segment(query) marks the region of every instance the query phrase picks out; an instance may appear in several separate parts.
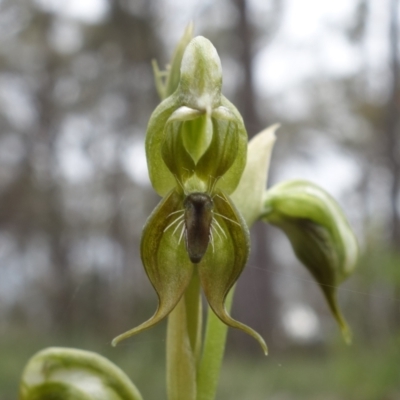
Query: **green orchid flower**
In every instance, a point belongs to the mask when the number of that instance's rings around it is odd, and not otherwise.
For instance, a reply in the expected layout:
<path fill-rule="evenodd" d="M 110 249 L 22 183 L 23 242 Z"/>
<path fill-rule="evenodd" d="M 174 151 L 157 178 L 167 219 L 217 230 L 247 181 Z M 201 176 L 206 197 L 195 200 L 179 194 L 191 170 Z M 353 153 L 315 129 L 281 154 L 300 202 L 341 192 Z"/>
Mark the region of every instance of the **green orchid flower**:
<path fill-rule="evenodd" d="M 266 191 L 267 168 L 270 158 L 272 147 L 275 141 L 275 132 L 279 125 L 274 125 L 254 137 L 250 142 L 248 148 L 248 162 L 239 185 L 231 197 L 250 227 L 255 221 L 260 220 L 276 226 L 286 234 L 298 259 L 308 270 L 319 285 L 325 297 L 334 317 L 338 323 L 344 339 L 347 343 L 351 343 L 351 332 L 339 308 L 337 300 L 337 290 L 339 285 L 353 273 L 357 265 L 359 254 L 357 239 L 339 205 L 326 191 L 311 182 L 300 180 L 293 180 L 280 183 Z"/>
<path fill-rule="evenodd" d="M 310 272 L 321 288 L 346 340 L 350 342 L 350 331 L 338 307 L 336 296 L 337 286 L 353 272 L 358 258 L 357 241 L 344 215 L 334 199 L 318 186 L 306 181 L 288 181 L 266 190 L 267 173 L 278 124 L 264 130 L 247 144 L 247 134 L 239 111 L 221 94 L 222 74 L 220 59 L 213 45 L 203 37 L 192 38 L 193 27 L 190 23 L 177 47 L 170 68 L 163 72 L 153 63 L 156 85 L 162 101 L 150 118 L 146 138 L 146 150 L 150 181 L 162 199 L 148 219 L 143 230 L 140 249 L 144 267 L 158 297 L 158 308 L 149 320 L 115 338 L 112 345 L 152 327 L 168 315 L 166 348 L 167 392 L 169 400 L 214 400 L 224 351 L 228 326 L 240 329 L 257 340 L 266 354 L 268 349 L 261 336 L 249 327 L 233 319 L 229 314 L 235 285 L 247 262 L 250 247 L 248 226 L 259 220 L 275 225 L 287 235 L 298 258 Z M 141 394 L 118 367 L 97 354 L 73 349 L 49 348 L 34 355 L 25 367 L 20 386 L 20 400 L 53 399 L 123 399 L 142 400 Z M 200 286 L 209 304 L 206 327 L 202 329 L 202 304 Z"/>
<path fill-rule="evenodd" d="M 228 195 L 236 189 L 246 164 L 247 144 L 247 135 L 241 116 L 234 106 L 221 94 L 222 74 L 220 60 L 214 46 L 204 37 L 196 37 L 187 46 L 182 59 L 179 84 L 175 92 L 158 106 L 150 118 L 146 138 L 146 147 L 149 175 L 154 188 L 163 198 L 149 218 L 144 228 L 141 243 L 141 256 L 145 270 L 158 296 L 159 304 L 156 313 L 146 322 L 114 339 L 113 346 L 120 341 L 151 327 L 167 316 L 176 306 L 188 287 L 194 275 L 198 276 L 209 305 L 219 319 L 229 326 L 241 329 L 255 338 L 267 353 L 267 348 L 261 336 L 250 328 L 232 318 L 225 308 L 226 297 L 245 267 L 249 252 L 249 233 L 246 223 Z"/>
<path fill-rule="evenodd" d="M 338 307 L 336 294 L 339 284 L 352 274 L 356 266 L 358 258 L 358 244 L 356 238 L 340 208 L 336 202 L 328 193 L 318 186 L 310 182 L 301 180 L 293 180 L 278 184 L 265 193 L 263 201 L 263 212 L 262 219 L 282 229 L 290 241 L 297 257 L 306 267 L 320 286 L 331 310 L 340 327 L 344 338 L 347 343 L 351 343 L 351 332 Z"/>

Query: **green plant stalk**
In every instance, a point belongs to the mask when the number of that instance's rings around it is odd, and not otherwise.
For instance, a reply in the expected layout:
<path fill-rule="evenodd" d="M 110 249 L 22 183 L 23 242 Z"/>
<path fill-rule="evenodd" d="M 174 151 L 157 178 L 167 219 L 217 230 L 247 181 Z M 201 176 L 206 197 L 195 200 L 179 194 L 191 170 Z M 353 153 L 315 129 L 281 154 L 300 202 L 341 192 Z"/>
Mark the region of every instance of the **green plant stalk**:
<path fill-rule="evenodd" d="M 168 400 L 213 400 L 216 395 L 217 386 L 224 353 L 228 326 L 221 321 L 208 306 L 207 313 L 207 324 L 204 339 L 202 335 L 202 321 L 201 298 L 199 278 L 196 269 L 191 283 L 178 305 L 171 313 L 168 318 L 167 341 L 167 384 Z M 192 37 L 193 26 L 189 25 L 174 55 L 170 70 L 166 74 L 166 81 L 155 64 L 154 69 L 158 91 L 162 100 L 175 91 L 180 74 L 180 68 L 183 52 Z M 254 177 L 261 181 L 260 194 L 259 199 L 261 204 L 261 193 L 265 186 L 267 165 L 269 161 L 269 154 L 274 140 L 267 139 L 268 145 L 257 143 L 256 148 L 260 154 L 256 161 L 250 164 L 250 172 L 245 180 L 251 183 L 251 194 L 254 190 Z M 255 221 L 255 215 L 259 210 L 254 208 L 243 217 L 250 226 Z M 232 303 L 234 292 L 234 286 L 227 297 L 225 303 L 225 309 L 229 313 Z M 261 164 L 261 173 L 254 171 L 253 164 Z M 278 126 L 273 126 L 270 133 L 272 134 Z M 247 211 L 249 205 L 245 203 L 243 209 Z M 242 192 L 249 193 L 246 187 Z M 242 120 L 239 115 L 238 120 Z"/>
<path fill-rule="evenodd" d="M 224 351 L 228 327 L 217 318 L 210 308 L 207 309 L 207 325 L 204 345 L 202 339 L 202 301 L 198 274 L 195 272 L 190 285 L 177 306 L 168 317 L 168 323 L 166 344 L 167 360 L 167 392 L 169 400 L 214 399 Z M 181 44 L 177 48 L 174 56 L 171 70 L 177 75 L 169 74 L 164 88 L 158 91 L 161 99 L 171 95 L 176 88 L 179 79 L 180 65 L 183 51 L 192 36 L 193 25 L 189 24 L 182 39 Z M 231 305 L 233 292 L 232 290 L 226 305 L 229 311 Z M 155 71 L 159 69 L 156 65 Z"/>
<path fill-rule="evenodd" d="M 201 346 L 201 338 L 202 310 L 199 278 L 195 271 L 191 282 L 183 297 L 173 311 L 169 315 L 168 320 L 166 354 L 167 366 L 167 391 L 168 399 L 173 400 L 196 400 L 196 374 Z"/>
<path fill-rule="evenodd" d="M 219 376 L 222 364 L 226 340 L 227 336 L 228 326 L 221 322 L 215 314 L 208 307 L 207 322 L 202 356 L 197 375 L 197 400 L 212 400 L 215 398 Z M 227 297 L 225 305 L 229 313 L 233 302 L 234 286 Z"/>
<path fill-rule="evenodd" d="M 275 132 L 279 125 L 273 125 L 259 134 L 249 143 L 248 152 L 248 162 L 238 189 L 232 197 L 239 207 L 246 222 L 250 228 L 258 218 L 261 206 L 261 197 L 266 184 L 271 151 L 275 140 Z M 217 386 L 224 353 L 228 327 L 220 321 L 209 308 L 201 362 L 197 376 L 198 400 L 214 400 L 216 395 Z M 227 297 L 225 305 L 228 312 L 230 311 L 236 286 L 233 286 Z M 240 196 L 236 194 L 239 193 L 252 193 L 248 196 Z M 253 203 L 248 203 L 249 198 L 253 198 Z M 254 199 L 260 198 L 259 205 Z"/>
<path fill-rule="evenodd" d="M 202 312 L 200 287 L 198 275 L 195 274 L 189 287 L 184 296 L 168 317 L 167 340 L 167 386 L 168 400 L 211 400 L 215 398 L 226 342 L 228 326 L 222 323 L 209 307 L 207 311 L 207 324 L 205 332 L 204 342 L 202 344 Z M 234 287 L 227 296 L 226 307 L 230 312 L 234 291 Z"/>

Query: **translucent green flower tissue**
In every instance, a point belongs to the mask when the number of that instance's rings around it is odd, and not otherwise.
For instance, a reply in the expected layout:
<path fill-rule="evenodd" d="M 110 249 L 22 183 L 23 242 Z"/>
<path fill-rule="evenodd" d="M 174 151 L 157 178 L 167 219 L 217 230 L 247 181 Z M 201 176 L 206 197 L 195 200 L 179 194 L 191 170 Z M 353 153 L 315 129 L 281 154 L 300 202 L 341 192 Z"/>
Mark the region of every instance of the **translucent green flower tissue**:
<path fill-rule="evenodd" d="M 150 179 L 156 191 L 164 197 L 149 218 L 144 228 L 141 244 L 141 258 L 147 274 L 157 294 L 159 302 L 156 312 L 148 321 L 114 339 L 115 344 L 156 324 L 173 310 L 185 292 L 195 272 L 199 276 L 201 285 L 211 309 L 225 324 L 242 330 L 254 337 L 266 352 L 266 345 L 261 336 L 245 325 L 234 320 L 225 309 L 225 303 L 228 293 L 244 269 L 249 254 L 249 233 L 245 222 L 229 197 L 237 186 L 246 163 L 247 145 L 247 135 L 241 116 L 233 105 L 221 95 L 222 77 L 221 64 L 214 46 L 204 37 L 196 37 L 187 46 L 182 59 L 179 84 L 175 92 L 160 104 L 150 118 L 146 139 L 146 150 Z"/>
<path fill-rule="evenodd" d="M 282 183 L 275 186 L 265 193 L 263 219 L 281 228 L 287 235 L 298 258 L 311 273 L 319 284 L 338 323 L 347 342 L 351 342 L 351 333 L 338 307 L 336 296 L 337 286 L 351 274 L 356 266 L 358 255 L 358 246 L 356 238 L 340 208 L 332 197 L 321 188 L 311 182 L 296 180 Z"/>
<path fill-rule="evenodd" d="M 140 393 L 122 370 L 102 356 L 92 352 L 74 349 L 53 347 L 43 350 L 37 353 L 30 359 L 23 372 L 20 387 L 20 400 L 142 400 Z"/>
<path fill-rule="evenodd" d="M 146 136 L 146 153 L 150 179 L 155 190 L 163 197 L 178 183 L 188 191 L 210 191 L 210 185 L 216 185 L 228 194 L 232 193 L 238 184 L 246 162 L 247 134 L 241 116 L 235 107 L 221 94 L 222 80 L 222 72 L 219 57 L 211 42 L 200 36 L 193 39 L 186 48 L 182 59 L 180 80 L 177 90 L 170 96 L 160 103 L 150 118 Z"/>
<path fill-rule="evenodd" d="M 141 254 L 144 267 L 149 278 L 158 296 L 159 304 L 156 313 L 146 322 L 114 339 L 114 344 L 155 325 L 170 313 L 176 306 L 189 284 L 195 269 L 199 275 L 201 284 L 210 307 L 221 320 L 229 326 L 241 329 L 258 340 L 266 353 L 264 340 L 253 330 L 231 318 L 225 309 L 225 301 L 227 295 L 245 267 L 249 251 L 249 236 L 248 229 L 244 221 L 228 196 L 219 189 L 210 195 L 204 193 L 200 194 L 207 197 L 212 204 L 210 211 L 209 228 L 206 232 L 207 238 L 198 238 L 207 242 L 204 253 L 195 257 L 191 254 L 194 239 L 190 237 L 190 213 L 184 204 L 191 195 L 182 194 L 174 188 L 160 203 L 152 214 L 144 227 L 141 246 Z M 201 225 L 204 221 L 198 221 Z"/>

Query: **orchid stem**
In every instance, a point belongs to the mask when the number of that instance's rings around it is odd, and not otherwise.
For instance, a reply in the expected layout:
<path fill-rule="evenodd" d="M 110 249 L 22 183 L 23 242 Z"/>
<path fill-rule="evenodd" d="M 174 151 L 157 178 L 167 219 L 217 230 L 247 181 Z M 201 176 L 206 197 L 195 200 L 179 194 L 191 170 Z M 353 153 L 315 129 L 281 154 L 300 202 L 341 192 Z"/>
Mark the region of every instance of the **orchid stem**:
<path fill-rule="evenodd" d="M 199 278 L 196 270 L 188 288 L 178 304 L 168 317 L 167 340 L 166 350 L 167 370 L 167 392 L 169 400 L 196 400 L 196 378 L 201 346 L 201 337 L 202 313 Z"/>
<path fill-rule="evenodd" d="M 228 326 L 221 322 L 211 309 L 208 308 L 207 324 L 206 329 L 202 356 L 197 375 L 197 400 L 214 400 L 216 395 L 217 387 L 221 368 L 224 354 L 227 335 Z M 234 288 L 232 288 L 226 299 L 225 306 L 227 311 L 230 311 L 232 304 Z"/>

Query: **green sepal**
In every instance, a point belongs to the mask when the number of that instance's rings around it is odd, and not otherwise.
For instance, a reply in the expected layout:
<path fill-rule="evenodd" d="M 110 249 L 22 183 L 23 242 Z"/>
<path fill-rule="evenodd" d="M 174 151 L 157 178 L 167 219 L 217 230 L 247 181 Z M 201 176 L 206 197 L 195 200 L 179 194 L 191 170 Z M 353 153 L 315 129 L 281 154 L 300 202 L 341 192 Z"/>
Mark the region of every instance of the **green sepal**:
<path fill-rule="evenodd" d="M 95 353 L 76 349 L 62 348 L 48 348 L 37 353 L 29 360 L 23 372 L 20 387 L 20 400 L 122 400 L 143 400 L 139 392 L 122 370 L 105 358 Z"/>
<path fill-rule="evenodd" d="M 194 27 L 191 21 L 187 26 L 175 50 L 169 70 L 168 75 L 165 86 L 165 93 L 162 99 L 174 93 L 177 88 L 179 84 L 180 78 L 180 74 L 181 66 L 183 55 L 187 46 L 193 38 L 193 31 Z"/>
<path fill-rule="evenodd" d="M 341 329 L 345 342 L 351 342 L 351 333 L 338 307 L 336 296 L 337 287 L 342 282 L 353 272 L 356 266 L 358 257 L 358 245 L 354 234 L 340 208 L 334 199 L 320 187 L 310 182 L 296 180 L 285 182 L 275 186 L 266 192 L 264 200 L 264 213 L 262 219 L 281 228 L 287 235 L 298 258 L 307 268 L 319 284 L 326 298 L 331 310 Z"/>
<path fill-rule="evenodd" d="M 141 257 L 147 275 L 157 294 L 159 302 L 158 307 L 155 313 L 150 319 L 138 326 L 120 335 L 114 339 L 112 343 L 114 346 L 121 341 L 145 330 L 155 325 L 168 315 L 174 308 L 182 296 L 190 282 L 193 272 L 193 266 L 188 258 L 184 242 L 184 240 L 180 240 L 180 232 L 175 232 L 180 220 L 172 226 L 173 221 L 179 218 L 179 213 L 174 212 L 182 210 L 182 196 L 174 189 L 162 200 L 150 216 L 143 230 L 141 245 Z"/>
<path fill-rule="evenodd" d="M 249 232 L 246 224 L 238 212 L 230 199 L 222 191 L 217 191 L 216 195 L 213 197 L 215 210 L 214 215 L 215 223 L 220 225 L 224 233 L 217 233 L 218 227 L 215 228 L 214 239 L 214 249 L 209 249 L 202 260 L 199 265 L 199 273 L 201 285 L 203 289 L 208 302 L 214 313 L 228 326 L 242 330 L 257 340 L 267 355 L 267 347 L 265 342 L 259 334 L 249 327 L 233 319 L 228 313 L 225 307 L 226 297 L 244 269 L 248 256 L 250 247 L 249 240 Z"/>
<path fill-rule="evenodd" d="M 201 36 L 197 36 L 187 45 L 182 59 L 179 85 L 178 90 L 181 99 L 182 105 L 198 110 L 205 111 L 213 109 L 221 105 L 222 73 L 222 69 L 220 59 L 215 48 L 209 40 Z"/>
<path fill-rule="evenodd" d="M 194 173 L 195 166 L 193 158 L 188 152 L 184 144 L 182 132 L 182 127 L 185 122 L 185 118 L 190 121 L 198 116 L 198 112 L 186 107 L 181 107 L 171 115 L 166 125 L 164 142 L 161 149 L 162 153 L 162 157 L 167 167 L 176 178 L 180 184 L 184 185 L 185 181 L 191 177 Z"/>
<path fill-rule="evenodd" d="M 145 145 L 148 170 L 151 183 L 156 192 L 163 197 L 175 186 L 175 179 L 173 175 L 166 165 L 162 157 L 162 146 L 164 142 L 164 129 L 168 120 L 172 114 L 179 106 L 177 95 L 172 95 L 161 102 L 151 115 L 147 129 Z"/>
<path fill-rule="evenodd" d="M 171 172 L 188 192 L 195 191 L 209 191 L 216 186 L 217 182 L 221 179 L 228 194 L 235 188 L 240 177 L 241 169 L 236 168 L 236 174 L 226 179 L 225 175 L 237 160 L 242 161 L 236 165 L 242 168 L 246 158 L 247 135 L 242 122 L 236 115 L 227 108 L 221 106 L 212 111 L 211 115 L 186 107 L 180 107 L 169 118 L 166 125 L 162 150 L 162 156 L 165 163 Z M 194 175 L 196 176 L 185 187 L 185 183 Z"/>
<path fill-rule="evenodd" d="M 191 21 L 187 26 L 175 50 L 171 63 L 164 72 L 160 70 L 156 60 L 152 60 L 152 65 L 156 89 L 161 100 L 162 100 L 174 93 L 178 86 L 180 78 L 180 68 L 183 55 L 186 47 L 193 37 L 193 24 Z"/>
<path fill-rule="evenodd" d="M 207 150 L 201 158 L 196 166 L 196 173 L 201 179 L 215 181 L 215 182 L 227 172 L 234 162 L 238 154 L 238 130 L 237 123 L 232 113 L 224 107 L 220 107 L 212 112 L 212 140 Z"/>
<path fill-rule="evenodd" d="M 266 188 L 268 172 L 272 149 L 276 139 L 275 132 L 279 127 L 278 123 L 265 129 L 251 139 L 248 145 L 247 156 L 247 161 L 245 169 L 242 175 L 238 186 L 230 197 L 250 228 L 256 220 L 258 220 L 263 211 L 263 199 Z"/>
<path fill-rule="evenodd" d="M 165 81 L 168 75 L 168 71 L 160 70 L 157 60 L 153 59 L 152 61 L 152 65 L 154 80 L 155 85 L 157 93 L 162 101 L 164 99 L 167 97 L 166 94 L 166 88 Z"/>
<path fill-rule="evenodd" d="M 224 96 L 221 97 L 221 106 L 229 110 L 229 111 L 234 117 L 237 129 L 237 140 L 238 140 L 236 156 L 231 166 L 219 180 L 216 186 L 218 188 L 228 195 L 235 191 L 240 181 L 241 177 L 246 165 L 247 157 L 247 149 L 248 137 L 243 120 L 239 112 L 233 104 Z"/>

